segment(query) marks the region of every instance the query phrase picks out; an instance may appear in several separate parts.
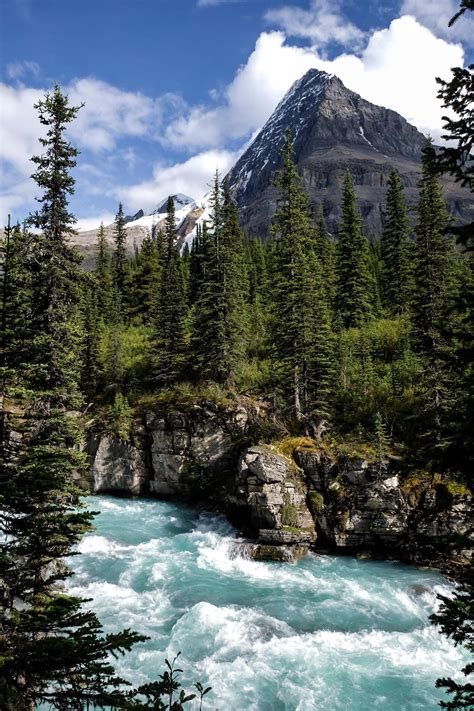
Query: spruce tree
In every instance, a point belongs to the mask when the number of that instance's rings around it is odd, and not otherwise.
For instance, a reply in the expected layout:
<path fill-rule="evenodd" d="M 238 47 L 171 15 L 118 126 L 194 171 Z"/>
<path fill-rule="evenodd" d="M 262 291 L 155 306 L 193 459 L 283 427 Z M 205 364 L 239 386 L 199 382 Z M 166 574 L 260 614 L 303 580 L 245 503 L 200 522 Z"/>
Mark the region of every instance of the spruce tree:
<path fill-rule="evenodd" d="M 446 317 L 452 303 L 453 291 L 451 261 L 453 245 L 452 240 L 447 233 L 449 218 L 442 193 L 436 161 L 436 152 L 430 139 L 422 151 L 422 174 L 418 206 L 418 222 L 416 229 L 415 286 L 413 304 L 413 326 L 416 350 L 424 359 L 423 381 L 425 390 L 426 422 L 428 442 L 440 446 L 442 412 L 446 409 L 448 392 L 447 385 L 448 374 L 446 364 L 449 347 L 443 335 Z"/>
<path fill-rule="evenodd" d="M 157 245 L 155 240 L 151 236 L 146 236 L 143 241 L 137 256 L 136 262 L 133 274 L 131 302 L 131 315 L 140 317 L 144 324 L 151 326 L 156 314 L 156 305 L 160 281 L 160 270 L 161 266 L 159 262 Z"/>
<path fill-rule="evenodd" d="M 83 278 L 81 308 L 82 314 L 82 328 L 83 332 L 81 382 L 81 390 L 88 396 L 94 395 L 97 390 L 100 376 L 100 357 L 99 359 L 101 321 L 99 307 L 98 291 L 97 284 L 96 275 L 88 273 Z"/>
<path fill-rule="evenodd" d="M 303 190 L 293 157 L 291 134 L 287 131 L 283 153 L 283 168 L 276 175 L 274 184 L 280 192 L 277 208 L 271 230 L 276 241 L 273 262 L 273 308 L 272 339 L 273 361 L 277 387 L 286 413 L 295 417 L 298 422 L 314 423 L 315 415 L 318 419 L 326 415 L 327 399 L 327 372 L 328 366 L 327 349 L 329 342 L 330 319 L 320 263 L 314 249 L 315 238 L 307 197 Z"/>
<path fill-rule="evenodd" d="M 180 256 L 177 244 L 177 236 L 175 210 L 173 198 L 169 196 L 167 206 L 167 212 L 164 231 L 159 238 L 161 242 L 159 250 L 162 256 L 162 260 L 155 325 L 153 349 L 154 353 L 153 378 L 159 387 L 167 387 L 174 383 L 179 377 L 183 367 L 185 347 L 184 338 L 184 321 L 186 313 L 186 304 Z"/>
<path fill-rule="evenodd" d="M 321 264 L 322 271 L 322 275 L 325 285 L 329 306 L 333 309 L 335 304 L 336 282 L 335 266 L 336 256 L 335 242 L 331 238 L 327 231 L 322 204 L 319 209 L 318 218 L 315 234 L 315 250 Z"/>
<path fill-rule="evenodd" d="M 98 313 L 105 322 L 110 318 L 110 314 L 112 303 L 112 280 L 110 251 L 108 246 L 104 224 L 101 222 L 97 237 L 97 241 L 94 270 L 95 280 L 95 286 L 97 294 L 97 305 Z"/>
<path fill-rule="evenodd" d="M 244 308 L 247 285 L 243 252 L 243 239 L 238 220 L 237 210 L 227 185 L 222 193 L 218 172 L 216 173 L 211 198 L 211 217 L 209 225 L 204 224 L 199 243 L 194 248 L 191 284 L 197 291 L 192 318 L 192 347 L 194 366 L 197 376 L 202 380 L 211 379 L 222 383 L 233 382 L 238 365 L 244 355 L 246 326 Z"/>
<path fill-rule="evenodd" d="M 342 211 L 342 220 L 339 231 L 336 252 L 336 320 L 344 328 L 361 326 L 371 316 L 373 297 L 373 287 L 370 276 L 367 238 L 363 237 L 361 217 L 357 209 L 352 177 L 348 171 L 344 177 Z"/>
<path fill-rule="evenodd" d="M 127 302 L 128 278 L 128 264 L 126 250 L 126 237 L 125 218 L 122 203 L 120 203 L 114 222 L 113 237 L 115 245 L 112 262 L 113 272 L 113 296 L 115 303 L 114 307 L 116 315 L 120 322 L 125 321 L 125 306 Z"/>
<path fill-rule="evenodd" d="M 409 233 L 409 226 L 407 210 L 403 195 L 403 185 L 398 172 L 394 169 L 390 173 L 388 188 L 383 232 L 381 237 L 382 261 L 382 292 L 383 304 L 388 314 L 394 317 L 399 316 L 406 312 L 409 306 L 410 292 Z"/>
<path fill-rule="evenodd" d="M 192 242 L 190 253 L 189 274 L 188 297 L 188 302 L 190 307 L 195 303 L 202 281 L 203 236 L 202 238 L 203 226 L 199 222 L 196 226 L 195 236 Z"/>
<path fill-rule="evenodd" d="M 71 172 L 78 152 L 64 139 L 64 131 L 79 109 L 71 106 L 57 85 L 54 91 L 36 104 L 41 122 L 47 129 L 46 138 L 40 139 L 46 152 L 32 160 L 39 166 L 33 177 L 42 191 L 41 208 L 29 221 L 38 231 L 30 237 L 20 273 L 29 267 L 28 302 L 30 339 L 26 362 L 18 363 L 8 382 L 10 407 L 3 432 L 0 477 L 0 505 L 3 534 L 0 553 L 0 578 L 2 582 L 2 637 L 0 641 L 0 704 L 1 708 L 28 711 L 38 703 L 45 702 L 58 709 L 82 709 L 89 704 L 125 707 L 127 695 L 108 660 L 109 653 L 121 653 L 142 637 L 129 632 L 105 636 L 96 615 L 82 608 L 83 602 L 60 587 L 70 574 L 64 562 L 84 532 L 90 528 L 91 514 L 80 507 L 79 492 L 73 483 L 73 474 L 84 471 L 86 462 L 78 446 L 78 421 L 72 412 L 80 406 L 78 387 L 80 342 L 78 333 L 79 259 L 66 240 L 73 232 L 74 218 L 68 209 L 68 197 L 73 193 L 74 181 Z M 12 300 L 24 298 L 21 278 L 9 285 Z"/>

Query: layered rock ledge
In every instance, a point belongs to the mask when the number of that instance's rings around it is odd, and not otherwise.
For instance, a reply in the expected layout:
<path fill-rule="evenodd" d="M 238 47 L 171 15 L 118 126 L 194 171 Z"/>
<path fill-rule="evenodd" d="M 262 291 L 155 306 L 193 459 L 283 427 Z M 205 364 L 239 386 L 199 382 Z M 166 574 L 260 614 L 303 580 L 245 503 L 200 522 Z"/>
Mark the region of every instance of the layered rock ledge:
<path fill-rule="evenodd" d="M 225 513 L 251 542 L 247 544 L 247 553 L 256 560 L 296 561 L 311 549 L 369 557 L 391 558 L 453 570 L 472 561 L 473 527 L 471 492 L 460 479 L 447 474 L 434 476 L 424 471 L 409 471 L 395 458 L 380 463 L 370 452 L 348 451 L 347 447 L 323 446 L 308 438 L 288 438 L 270 443 L 252 444 L 261 432 L 255 425 L 255 413 L 249 404 L 243 401 L 221 405 L 201 400 L 184 406 L 168 406 L 144 413 L 127 442 L 96 430 L 90 433 L 87 448 L 90 458 L 90 475 L 88 485 L 92 491 L 152 496 L 181 500 Z"/>

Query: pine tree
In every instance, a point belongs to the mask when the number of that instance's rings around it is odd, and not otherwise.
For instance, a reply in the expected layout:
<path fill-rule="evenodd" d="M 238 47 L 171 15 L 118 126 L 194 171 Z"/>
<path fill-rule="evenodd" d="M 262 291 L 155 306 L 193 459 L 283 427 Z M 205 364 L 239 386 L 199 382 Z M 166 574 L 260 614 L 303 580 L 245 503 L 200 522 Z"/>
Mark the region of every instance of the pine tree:
<path fill-rule="evenodd" d="M 432 623 L 440 626 L 440 631 L 453 641 L 456 646 L 461 645 L 470 652 L 474 653 L 474 584 L 467 574 L 457 588 L 452 597 L 438 595 L 441 605 L 439 611 L 431 616 Z M 436 681 L 436 687 L 445 689 L 446 693 L 454 695 L 447 701 L 441 701 L 439 705 L 443 708 L 455 711 L 459 709 L 470 709 L 474 707 L 474 684 L 468 680 L 474 673 L 474 663 L 470 662 L 461 670 L 467 679 L 464 684 L 449 678 L 441 678 Z"/>
<path fill-rule="evenodd" d="M 112 302 L 112 284 L 111 263 L 108 242 L 107 244 L 106 234 L 103 222 L 101 222 L 97 237 L 97 242 L 94 271 L 95 279 L 95 286 L 97 294 L 97 306 L 98 312 L 103 320 L 106 321 L 110 318 L 110 313 Z"/>
<path fill-rule="evenodd" d="M 225 363 L 226 379 L 233 381 L 239 365 L 245 356 L 248 326 L 245 299 L 248 292 L 248 275 L 246 269 L 244 249 L 244 240 L 239 221 L 237 206 L 231 195 L 228 177 L 223 182 L 222 195 L 222 234 L 221 257 L 222 287 L 222 317 L 224 325 L 224 347 L 222 356 Z"/>
<path fill-rule="evenodd" d="M 388 437 L 385 423 L 380 412 L 377 412 L 374 419 L 374 441 L 376 456 L 376 464 L 377 470 L 380 474 L 386 468 L 388 460 L 389 448 L 389 437 Z"/>
<path fill-rule="evenodd" d="M 125 218 L 122 203 L 120 203 L 115 219 L 114 224 L 113 238 L 115 245 L 112 262 L 113 272 L 113 290 L 114 308 L 119 322 L 125 321 L 125 307 L 127 303 L 129 280 L 126 250 L 126 237 Z"/>
<path fill-rule="evenodd" d="M 351 174 L 347 172 L 345 176 L 343 189 L 342 220 L 339 232 L 336 250 L 336 318 L 342 327 L 348 328 L 363 325 L 371 315 L 373 296 L 373 288 L 369 272 L 368 243 L 362 232 L 361 219 L 357 209 L 355 196 Z"/>
<path fill-rule="evenodd" d="M 409 225 L 406 205 L 403 196 L 403 186 L 398 172 L 394 168 L 390 175 L 388 187 L 384 226 L 381 242 L 383 264 L 382 269 L 382 283 L 383 303 L 386 310 L 390 316 L 399 316 L 406 312 L 409 306 L 410 294 L 410 272 L 408 239 L 409 235 Z"/>
<path fill-rule="evenodd" d="M 221 383 L 232 382 L 245 348 L 244 334 L 246 329 L 244 309 L 245 295 L 248 289 L 244 265 L 242 235 L 238 221 L 237 211 L 227 186 L 222 194 L 218 173 L 216 173 L 211 198 L 211 217 L 209 226 L 204 223 L 200 241 L 194 248 L 191 285 L 198 287 L 192 320 L 192 349 L 196 374 L 201 379 L 211 379 Z"/>
<path fill-rule="evenodd" d="M 133 277 L 133 283 L 131 303 L 131 314 L 134 316 L 139 316 L 146 325 L 152 324 L 156 314 L 156 304 L 158 296 L 160 280 L 160 270 L 161 266 L 159 262 L 157 245 L 155 240 L 149 236 L 145 236 L 137 256 Z"/>
<path fill-rule="evenodd" d="M 78 108 L 69 106 L 68 100 L 58 86 L 36 105 L 42 123 L 47 129 L 43 155 L 32 158 L 38 167 L 34 177 L 43 194 L 41 210 L 31 216 L 30 222 L 40 233 L 31 234 L 20 273 L 31 267 L 28 288 L 30 340 L 27 363 L 17 364 L 8 395 L 13 405 L 6 414 L 6 426 L 3 432 L 0 478 L 0 505 L 3 534 L 0 553 L 0 578 L 2 582 L 2 637 L 0 643 L 0 706 L 17 711 L 29 711 L 37 703 L 46 702 L 58 709 L 80 709 L 89 704 L 125 707 L 126 695 L 108 660 L 109 653 L 121 653 L 142 637 L 129 632 L 104 636 L 96 615 L 81 608 L 83 601 L 68 594 L 60 585 L 70 574 L 64 562 L 83 533 L 90 528 L 91 514 L 80 507 L 79 492 L 72 483 L 73 475 L 85 469 L 84 455 L 79 451 L 77 418 L 69 413 L 81 404 L 77 384 L 79 372 L 78 305 L 79 259 L 66 240 L 73 231 L 74 218 L 68 209 L 68 197 L 73 191 L 74 181 L 71 174 L 77 152 L 64 138 L 64 129 L 76 116 Z M 24 300 L 19 279 L 9 284 L 10 298 Z"/>
<path fill-rule="evenodd" d="M 100 330 L 101 320 L 99 314 L 99 304 L 98 297 L 99 291 L 97 287 L 97 279 L 95 274 L 87 274 L 83 276 L 82 295 L 82 301 L 81 305 L 83 326 L 82 360 L 81 381 L 81 390 L 88 396 L 94 395 L 97 390 L 100 374 L 99 352 L 100 348 Z"/>
<path fill-rule="evenodd" d="M 272 325 L 273 357 L 277 388 L 283 401 L 286 412 L 301 422 L 313 422 L 315 414 L 319 418 L 325 414 L 327 393 L 327 353 L 330 319 L 320 263 L 314 249 L 315 239 L 314 228 L 311 223 L 308 199 L 303 190 L 293 157 L 291 134 L 287 131 L 283 153 L 283 169 L 276 174 L 275 183 L 280 195 L 271 231 L 276 241 L 273 263 L 273 321 Z"/>
<path fill-rule="evenodd" d="M 336 283 L 335 265 L 336 257 L 335 243 L 328 233 L 325 222 L 323 208 L 321 205 L 319 210 L 317 226 L 315 232 L 315 250 L 321 264 L 322 271 L 322 275 L 325 285 L 329 305 L 332 311 L 335 305 Z"/>
<path fill-rule="evenodd" d="M 186 312 L 186 304 L 181 263 L 177 242 L 175 210 L 173 198 L 169 196 L 167 206 L 167 212 L 164 232 L 160 238 L 161 243 L 160 250 L 162 261 L 155 327 L 155 331 L 153 348 L 154 352 L 154 368 L 153 379 L 161 387 L 167 387 L 175 382 L 179 378 L 183 365 L 185 348 L 184 337 L 184 320 Z"/>
<path fill-rule="evenodd" d="M 203 231 L 203 227 L 199 222 L 196 226 L 196 231 L 195 236 L 192 242 L 190 253 L 189 275 L 188 296 L 188 302 L 190 307 L 195 303 L 202 281 L 202 277 L 203 239 L 202 235 Z"/>
<path fill-rule="evenodd" d="M 443 336 L 444 322 L 452 300 L 453 285 L 451 279 L 450 259 L 452 255 L 452 239 L 446 234 L 449 220 L 436 167 L 436 156 L 432 141 L 428 141 L 422 152 L 422 174 L 418 207 L 418 221 L 416 233 L 415 287 L 413 305 L 414 317 L 413 324 L 416 350 L 424 357 L 425 367 L 423 378 L 426 392 L 426 423 L 430 431 L 427 435 L 431 445 L 440 445 L 442 412 L 447 405 L 446 398 L 447 394 L 446 349 L 447 345 Z"/>

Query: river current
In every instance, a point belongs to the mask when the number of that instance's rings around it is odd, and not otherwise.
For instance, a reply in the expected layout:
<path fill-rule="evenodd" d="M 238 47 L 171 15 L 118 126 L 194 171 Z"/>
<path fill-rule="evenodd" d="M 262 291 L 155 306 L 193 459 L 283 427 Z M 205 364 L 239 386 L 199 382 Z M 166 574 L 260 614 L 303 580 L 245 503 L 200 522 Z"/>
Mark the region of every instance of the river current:
<path fill-rule="evenodd" d="M 95 531 L 84 538 L 79 547 L 82 555 L 71 559 L 75 573 L 70 584 L 74 593 L 93 600 L 89 605 L 98 614 L 107 632 L 128 627 L 150 636 L 151 640 L 138 646 L 117 663 L 119 673 L 137 685 L 153 679 L 163 670 L 165 657 L 170 659 L 180 650 L 183 683 L 189 688 L 196 679 L 213 687 L 202 708 L 212 711 L 372 711 L 433 710 L 444 693 L 433 686 L 438 676 L 457 675 L 466 660 L 461 650 L 455 647 L 428 622 L 439 592 L 449 593 L 450 585 L 440 574 L 391 562 L 360 561 L 344 557 L 310 555 L 296 565 L 250 561 L 240 554 L 235 531 L 225 519 L 176 504 L 149 500 L 118 499 L 105 496 L 90 498 L 90 505 L 98 512 Z"/>

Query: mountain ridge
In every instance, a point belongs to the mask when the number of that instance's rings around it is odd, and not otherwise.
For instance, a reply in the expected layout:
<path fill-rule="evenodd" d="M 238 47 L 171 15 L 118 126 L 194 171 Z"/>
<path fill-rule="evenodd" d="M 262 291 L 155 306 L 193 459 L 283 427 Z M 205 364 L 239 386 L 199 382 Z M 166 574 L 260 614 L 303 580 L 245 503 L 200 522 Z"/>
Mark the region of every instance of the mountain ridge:
<path fill-rule="evenodd" d="M 366 232 L 381 233 L 389 173 L 394 167 L 400 173 L 409 207 L 414 208 L 418 198 L 418 183 L 421 173 L 420 156 L 427 137 L 395 111 L 373 104 L 345 86 L 337 76 L 315 69 L 311 69 L 292 85 L 250 145 L 228 173 L 231 189 L 238 206 L 242 226 L 249 234 L 267 238 L 277 201 L 277 191 L 272 185 L 273 174 L 281 165 L 281 150 L 286 129 L 292 130 L 296 163 L 313 210 L 322 206 L 329 232 L 337 233 L 340 214 L 343 176 L 348 169 L 353 174 L 356 196 Z M 174 194 L 180 246 L 192 240 L 198 222 L 209 218 L 206 196 L 197 201 L 181 193 Z M 158 202 L 154 211 L 146 215 L 141 209 L 131 218 L 127 218 L 128 248 L 130 252 L 163 221 L 166 198 Z M 452 178 L 444 176 L 442 182 L 448 207 L 456 220 L 462 223 L 474 220 L 474 201 L 471 194 L 454 182 Z M 81 233 L 75 242 L 86 252 L 90 252 L 97 229 Z M 107 233 L 111 239 L 112 226 L 108 226 Z"/>
<path fill-rule="evenodd" d="M 392 167 L 398 170 L 406 189 L 407 202 L 412 205 L 416 204 L 418 193 L 417 184 L 421 173 L 420 156 L 426 137 L 397 112 L 371 103 L 346 87 L 338 77 L 312 68 L 292 85 L 262 129 L 229 173 L 230 184 L 239 209 L 243 228 L 250 233 L 266 237 L 276 207 L 277 193 L 271 184 L 273 174 L 281 165 L 281 149 L 286 129 L 292 129 L 296 164 L 313 208 L 322 205 L 329 230 L 336 233 L 339 220 L 343 176 L 348 169 L 352 172 L 357 196 L 366 231 L 381 232 L 387 182 Z M 469 221 L 474 208 L 471 193 L 457 186 L 451 178 L 443 178 L 446 196 L 451 213 L 461 221 Z"/>

